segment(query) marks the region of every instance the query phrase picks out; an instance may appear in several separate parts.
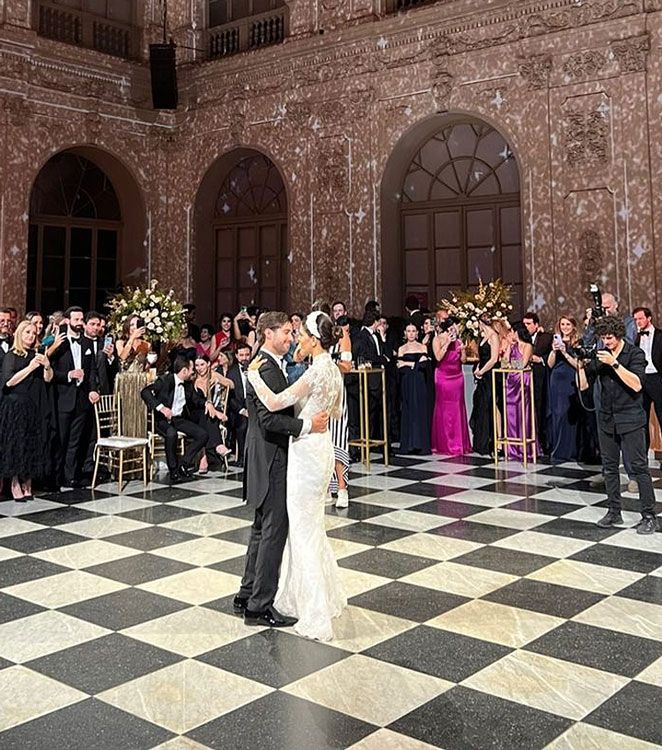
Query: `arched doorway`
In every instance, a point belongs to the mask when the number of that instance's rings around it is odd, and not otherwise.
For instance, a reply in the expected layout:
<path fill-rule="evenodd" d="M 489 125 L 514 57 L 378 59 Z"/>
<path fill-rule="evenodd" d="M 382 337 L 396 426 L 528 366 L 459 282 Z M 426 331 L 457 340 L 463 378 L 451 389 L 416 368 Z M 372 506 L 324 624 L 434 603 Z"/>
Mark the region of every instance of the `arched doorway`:
<path fill-rule="evenodd" d="M 124 168 L 109 155 L 90 148 L 82 148 L 57 153 L 41 169 L 34 183 L 30 199 L 26 309 L 41 309 L 46 313 L 72 305 L 101 310 L 121 281 L 142 282 L 146 274 L 144 246 L 144 213 L 138 189 Z"/>
<path fill-rule="evenodd" d="M 196 303 L 201 299 L 202 314 L 214 320 L 224 311 L 235 312 L 243 305 L 256 305 L 262 308 L 283 309 L 287 303 L 287 275 L 285 267 L 287 240 L 287 198 L 285 186 L 278 168 L 265 154 L 249 149 L 237 149 L 218 160 L 207 173 L 200 187 L 196 209 L 197 242 Z M 214 284 L 209 291 L 210 278 Z"/>
<path fill-rule="evenodd" d="M 383 204 L 387 214 L 391 206 L 390 220 L 397 246 L 388 237 L 389 216 L 385 215 L 383 229 L 384 299 L 389 297 L 389 287 L 400 302 L 409 294 L 417 295 L 421 304 L 431 308 L 452 290 L 476 288 L 479 279 L 488 281 L 499 277 L 512 286 L 514 311 L 522 313 L 523 291 L 519 173 L 515 158 L 505 138 L 489 124 L 472 118 L 457 117 L 429 121 L 417 138 L 409 137 L 385 176 Z M 400 281 L 396 292 L 394 278 Z M 390 189 L 395 195 L 384 194 Z"/>

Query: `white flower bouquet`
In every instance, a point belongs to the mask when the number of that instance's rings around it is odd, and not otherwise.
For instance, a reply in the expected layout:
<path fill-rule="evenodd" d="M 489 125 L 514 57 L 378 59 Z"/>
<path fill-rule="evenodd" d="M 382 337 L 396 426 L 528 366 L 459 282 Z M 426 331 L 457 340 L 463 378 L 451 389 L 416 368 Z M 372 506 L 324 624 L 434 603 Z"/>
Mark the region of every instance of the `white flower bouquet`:
<path fill-rule="evenodd" d="M 174 342 L 181 338 L 185 325 L 185 312 L 180 302 L 176 300 L 172 289 L 167 293 L 159 289 L 157 280 L 153 280 L 147 288 L 127 288 L 113 297 L 107 305 L 110 311 L 109 326 L 114 333 L 119 336 L 127 319 L 137 315 L 144 321 L 145 329 L 145 338 L 151 342 Z"/>
<path fill-rule="evenodd" d="M 451 298 L 442 300 L 441 305 L 449 310 L 450 316 L 456 318 L 459 322 L 460 335 L 465 342 L 478 339 L 480 335 L 479 319 L 485 315 L 492 319 L 507 319 L 513 308 L 511 301 L 511 289 L 500 278 L 485 285 L 480 279 L 478 289 L 474 292 L 468 290 L 451 294 Z"/>

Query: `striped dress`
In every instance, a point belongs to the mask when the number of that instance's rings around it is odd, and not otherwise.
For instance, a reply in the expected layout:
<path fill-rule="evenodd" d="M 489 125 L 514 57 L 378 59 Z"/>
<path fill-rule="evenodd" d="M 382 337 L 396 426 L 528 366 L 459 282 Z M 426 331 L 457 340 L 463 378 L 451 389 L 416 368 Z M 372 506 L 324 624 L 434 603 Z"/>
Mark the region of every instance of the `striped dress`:
<path fill-rule="evenodd" d="M 349 451 L 348 417 L 346 391 L 343 387 L 342 415 L 340 419 L 329 419 L 329 425 L 334 449 L 335 461 L 342 464 L 343 476 L 347 487 L 350 462 Z M 338 478 L 336 466 L 334 464 L 334 470 L 329 487 L 329 491 L 335 494 L 338 490 Z M 339 344 L 335 344 L 330 350 L 331 355 L 335 358 L 339 353 Z"/>

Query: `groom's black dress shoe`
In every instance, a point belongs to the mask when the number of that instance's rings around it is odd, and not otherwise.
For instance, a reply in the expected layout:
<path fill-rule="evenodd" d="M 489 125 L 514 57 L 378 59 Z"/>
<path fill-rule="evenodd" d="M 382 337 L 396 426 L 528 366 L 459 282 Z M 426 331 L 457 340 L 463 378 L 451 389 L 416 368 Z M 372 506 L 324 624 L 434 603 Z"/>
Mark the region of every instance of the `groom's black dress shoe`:
<path fill-rule="evenodd" d="M 253 612 L 247 609 L 244 612 L 244 624 L 248 626 L 286 627 L 290 627 L 297 622 L 297 618 L 288 617 L 280 614 L 275 609 L 271 608 L 262 612 Z"/>
<path fill-rule="evenodd" d="M 240 596 L 235 596 L 233 600 L 233 610 L 234 614 L 243 616 L 247 608 L 248 599 Z"/>

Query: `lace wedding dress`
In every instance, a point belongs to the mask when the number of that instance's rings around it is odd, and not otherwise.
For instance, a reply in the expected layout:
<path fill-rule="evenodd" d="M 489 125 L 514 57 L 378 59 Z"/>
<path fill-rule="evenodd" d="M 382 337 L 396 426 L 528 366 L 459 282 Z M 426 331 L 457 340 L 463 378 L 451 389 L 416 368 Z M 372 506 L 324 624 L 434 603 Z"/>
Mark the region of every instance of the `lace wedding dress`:
<path fill-rule="evenodd" d="M 333 636 L 332 619 L 340 615 L 347 602 L 339 577 L 338 566 L 326 534 L 324 522 L 327 490 L 334 466 L 334 453 L 330 431 L 290 439 L 287 476 L 287 508 L 289 520 L 289 533 L 281 567 L 279 588 L 274 605 L 279 612 L 299 618 L 294 628 L 300 635 L 319 640 L 330 640 Z M 257 370 L 249 370 L 248 378 L 260 399 L 271 412 L 294 405 L 299 418 L 310 418 L 317 412 L 327 410 L 332 418 L 340 418 L 342 410 L 342 376 L 327 352 L 314 357 L 312 364 L 298 380 L 283 392 L 274 394 L 265 383 Z"/>

